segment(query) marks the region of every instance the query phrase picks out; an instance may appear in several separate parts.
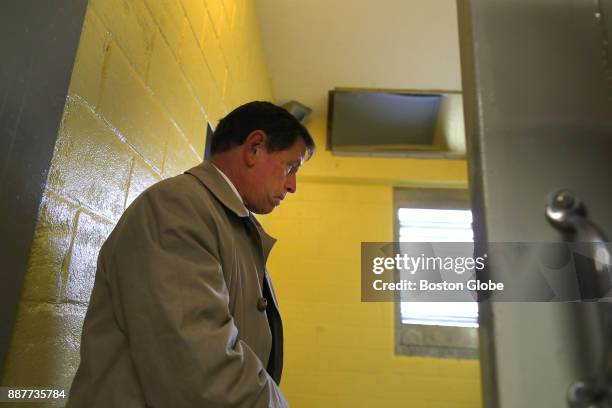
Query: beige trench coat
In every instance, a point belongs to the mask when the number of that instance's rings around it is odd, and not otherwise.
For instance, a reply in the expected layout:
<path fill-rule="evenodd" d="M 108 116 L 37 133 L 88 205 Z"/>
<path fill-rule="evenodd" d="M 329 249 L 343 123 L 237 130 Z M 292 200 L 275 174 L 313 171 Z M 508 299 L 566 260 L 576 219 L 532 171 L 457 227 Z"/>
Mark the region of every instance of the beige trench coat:
<path fill-rule="evenodd" d="M 81 362 L 72 385 L 68 407 L 111 408 L 153 407 L 158 408 L 219 407 L 283 407 L 288 406 L 278 387 L 282 366 L 282 328 L 275 296 L 265 268 L 266 259 L 275 240 L 265 233 L 218 171 L 207 161 L 184 173 L 156 184 L 144 192 L 126 211 L 100 251 L 94 286 L 84 324 L 81 347 Z M 267 298 L 267 309 L 263 310 L 262 296 Z"/>

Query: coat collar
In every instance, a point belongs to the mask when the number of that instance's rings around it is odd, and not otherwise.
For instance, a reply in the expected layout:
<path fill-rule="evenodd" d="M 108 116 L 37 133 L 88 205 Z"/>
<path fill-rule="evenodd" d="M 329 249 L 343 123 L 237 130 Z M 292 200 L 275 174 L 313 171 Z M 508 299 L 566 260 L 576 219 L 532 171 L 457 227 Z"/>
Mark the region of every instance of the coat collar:
<path fill-rule="evenodd" d="M 248 217 L 258 231 L 260 237 L 264 261 L 264 266 L 272 248 L 277 240 L 266 233 L 258 221 L 248 210 L 243 203 L 217 169 L 208 161 L 203 161 L 202 163 L 186 171 L 185 173 L 193 175 L 205 185 L 221 203 L 237 215 L 244 218 Z"/>
<path fill-rule="evenodd" d="M 193 175 L 201 181 L 213 194 L 225 206 L 240 217 L 249 217 L 249 212 L 242 201 L 236 195 L 230 186 L 217 169 L 215 169 L 211 163 L 207 161 L 203 161 L 202 163 L 186 171 L 185 173 Z"/>

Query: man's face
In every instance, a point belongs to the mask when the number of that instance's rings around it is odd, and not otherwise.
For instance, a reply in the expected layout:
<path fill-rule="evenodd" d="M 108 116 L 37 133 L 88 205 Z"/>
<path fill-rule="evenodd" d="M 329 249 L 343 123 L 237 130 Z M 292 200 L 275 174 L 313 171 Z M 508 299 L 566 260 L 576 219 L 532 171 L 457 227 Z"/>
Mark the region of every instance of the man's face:
<path fill-rule="evenodd" d="M 307 149 L 305 143 L 301 137 L 297 137 L 293 145 L 289 148 L 285 150 L 269 152 L 264 148 L 260 150 L 255 164 L 250 173 L 250 182 L 247 191 L 245 203 L 248 209 L 253 212 L 259 214 L 266 214 L 271 212 L 285 197 L 287 193 L 296 193 L 296 173 L 304 161 Z"/>

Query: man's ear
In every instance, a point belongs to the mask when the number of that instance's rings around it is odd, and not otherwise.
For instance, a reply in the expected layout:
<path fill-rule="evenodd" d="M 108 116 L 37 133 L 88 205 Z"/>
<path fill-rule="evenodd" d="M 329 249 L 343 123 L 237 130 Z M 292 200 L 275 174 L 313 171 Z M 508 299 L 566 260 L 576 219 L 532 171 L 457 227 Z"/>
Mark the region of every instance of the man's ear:
<path fill-rule="evenodd" d="M 248 134 L 243 144 L 243 157 L 248 167 L 254 166 L 258 158 L 260 158 L 262 153 L 266 149 L 267 143 L 267 136 L 264 131 L 260 130 L 255 130 Z"/>

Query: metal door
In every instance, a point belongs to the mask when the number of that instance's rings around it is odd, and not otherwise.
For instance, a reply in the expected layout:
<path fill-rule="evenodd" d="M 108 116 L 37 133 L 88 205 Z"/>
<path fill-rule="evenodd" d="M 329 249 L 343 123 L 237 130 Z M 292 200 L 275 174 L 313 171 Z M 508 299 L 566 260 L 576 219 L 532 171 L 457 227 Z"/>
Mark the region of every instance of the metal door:
<path fill-rule="evenodd" d="M 612 28 L 612 0 L 458 0 L 463 85 L 469 157 L 469 173 L 474 215 L 475 240 L 482 242 L 561 242 L 565 237 L 546 220 L 545 205 L 555 191 L 568 189 L 581 199 L 587 209 L 589 219 L 609 237 L 612 233 L 612 77 L 610 35 Z M 609 336 L 602 318 L 604 309 L 601 303 L 503 303 L 488 302 L 481 304 L 481 365 L 484 407 L 491 408 L 569 407 L 568 391 L 577 381 L 597 377 L 605 364 Z M 500 270 L 488 270 L 493 277 Z"/>

